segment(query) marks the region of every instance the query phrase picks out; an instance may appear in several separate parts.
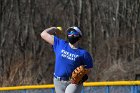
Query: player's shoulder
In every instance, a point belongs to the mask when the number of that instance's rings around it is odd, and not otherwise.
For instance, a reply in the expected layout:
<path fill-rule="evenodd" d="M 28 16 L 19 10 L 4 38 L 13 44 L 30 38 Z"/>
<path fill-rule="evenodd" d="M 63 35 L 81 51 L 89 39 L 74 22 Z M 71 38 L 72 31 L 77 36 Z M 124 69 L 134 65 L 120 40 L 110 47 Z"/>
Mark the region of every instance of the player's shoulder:
<path fill-rule="evenodd" d="M 67 41 L 63 39 L 56 36 L 54 36 L 55 40 L 57 40 L 61 43 L 67 43 Z"/>
<path fill-rule="evenodd" d="M 86 53 L 90 54 L 89 53 L 86 49 L 82 48 L 79 48 L 80 52 L 83 54 L 88 54 Z"/>
<path fill-rule="evenodd" d="M 89 51 L 85 49 L 81 49 L 82 54 L 82 58 L 83 56 L 84 60 L 87 60 L 84 62 L 88 61 L 92 62 L 93 58 L 92 60 L 92 55 L 88 52 Z"/>

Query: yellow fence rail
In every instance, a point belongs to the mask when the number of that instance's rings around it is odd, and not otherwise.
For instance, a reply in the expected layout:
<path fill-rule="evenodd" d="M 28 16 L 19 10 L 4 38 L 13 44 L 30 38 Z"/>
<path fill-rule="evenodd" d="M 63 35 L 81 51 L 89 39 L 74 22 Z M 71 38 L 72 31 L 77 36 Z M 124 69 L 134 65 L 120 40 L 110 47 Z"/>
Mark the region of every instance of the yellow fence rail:
<path fill-rule="evenodd" d="M 140 81 L 113 81 L 111 82 L 90 82 L 84 83 L 84 86 L 88 86 L 86 87 L 91 86 L 128 86 L 132 85 L 130 86 L 135 85 L 140 85 Z"/>
<path fill-rule="evenodd" d="M 104 86 L 127 86 L 140 85 L 140 81 L 113 81 L 111 82 L 85 82 L 84 85 L 85 87 L 89 87 Z M 24 86 L 20 86 L 6 87 L 0 87 L 0 91 L 4 91 L 17 90 L 22 90 L 37 89 L 49 89 L 54 88 L 54 85 L 52 84 L 48 84 L 46 85 L 34 85 Z"/>

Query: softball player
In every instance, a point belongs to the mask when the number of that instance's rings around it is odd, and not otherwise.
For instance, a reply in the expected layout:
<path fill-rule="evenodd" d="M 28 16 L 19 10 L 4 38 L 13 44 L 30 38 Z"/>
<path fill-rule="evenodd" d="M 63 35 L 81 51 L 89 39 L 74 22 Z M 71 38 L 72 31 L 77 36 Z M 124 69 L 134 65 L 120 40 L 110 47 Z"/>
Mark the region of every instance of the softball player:
<path fill-rule="evenodd" d="M 41 34 L 41 37 L 47 42 L 53 46 L 53 49 L 55 53 L 56 58 L 55 61 L 54 79 L 54 81 L 55 89 L 56 93 L 81 93 L 82 87 L 83 87 L 83 83 L 77 84 L 74 84 L 70 82 L 70 79 L 71 75 L 75 68 L 76 68 L 81 65 L 85 65 L 87 69 L 91 69 L 93 66 L 92 58 L 90 54 L 85 50 L 81 48 L 78 46 L 78 42 L 79 42 L 82 36 L 82 34 L 81 30 L 77 27 L 71 27 L 67 29 L 67 35 L 68 41 L 61 39 L 56 36 L 57 34 L 61 32 L 61 29 L 56 27 L 46 28 Z M 84 81 L 83 79 L 83 82 L 87 79 L 88 75 Z M 55 33 L 56 35 L 54 35 Z"/>

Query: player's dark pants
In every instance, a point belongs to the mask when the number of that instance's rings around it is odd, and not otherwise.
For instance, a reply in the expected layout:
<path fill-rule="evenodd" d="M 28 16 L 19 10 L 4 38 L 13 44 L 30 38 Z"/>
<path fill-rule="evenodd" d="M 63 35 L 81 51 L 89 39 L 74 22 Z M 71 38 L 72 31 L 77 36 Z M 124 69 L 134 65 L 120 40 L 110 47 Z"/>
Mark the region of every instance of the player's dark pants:
<path fill-rule="evenodd" d="M 71 84 L 70 81 L 59 80 L 55 78 L 54 77 L 54 81 L 55 89 L 56 93 L 81 93 L 81 92 L 83 85 L 81 84 L 82 85 Z"/>

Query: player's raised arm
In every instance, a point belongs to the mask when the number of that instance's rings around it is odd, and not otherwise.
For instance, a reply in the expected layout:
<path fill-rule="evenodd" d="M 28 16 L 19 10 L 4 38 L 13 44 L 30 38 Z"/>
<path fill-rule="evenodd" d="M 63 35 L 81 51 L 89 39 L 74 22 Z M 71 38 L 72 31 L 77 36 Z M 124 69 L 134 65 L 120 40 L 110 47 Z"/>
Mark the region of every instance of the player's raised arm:
<path fill-rule="evenodd" d="M 46 29 L 41 33 L 41 37 L 47 42 L 52 45 L 54 44 L 54 34 L 59 34 L 61 31 L 62 30 L 61 27 L 51 27 Z"/>

